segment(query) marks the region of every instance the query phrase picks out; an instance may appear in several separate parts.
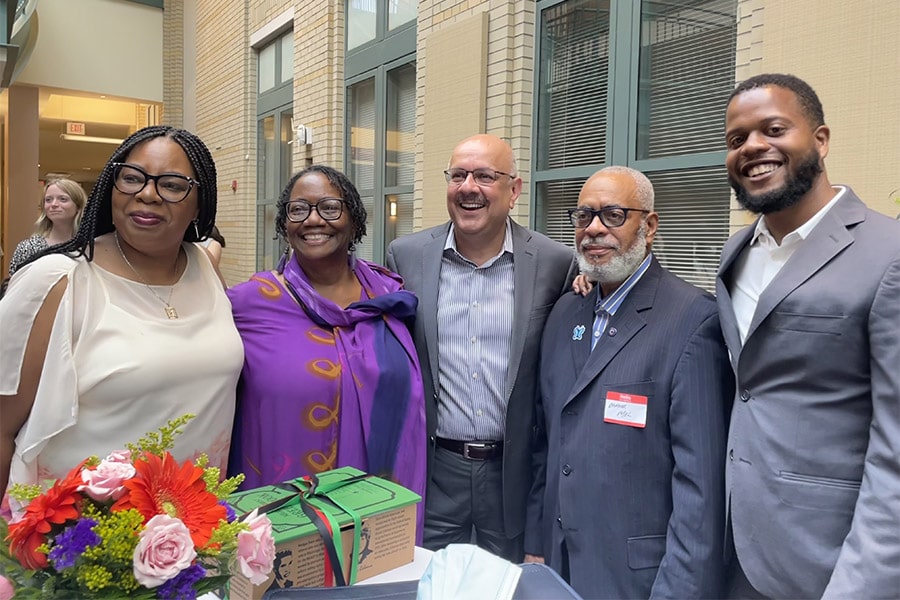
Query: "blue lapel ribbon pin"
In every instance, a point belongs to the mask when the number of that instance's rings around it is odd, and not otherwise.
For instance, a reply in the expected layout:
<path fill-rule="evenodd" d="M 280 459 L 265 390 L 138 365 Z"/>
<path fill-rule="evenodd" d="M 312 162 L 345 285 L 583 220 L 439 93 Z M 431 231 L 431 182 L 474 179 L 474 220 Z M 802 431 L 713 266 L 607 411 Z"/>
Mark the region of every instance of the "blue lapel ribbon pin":
<path fill-rule="evenodd" d="M 585 325 L 579 325 L 575 327 L 574 326 L 573 330 L 572 341 L 581 341 L 586 330 Z"/>

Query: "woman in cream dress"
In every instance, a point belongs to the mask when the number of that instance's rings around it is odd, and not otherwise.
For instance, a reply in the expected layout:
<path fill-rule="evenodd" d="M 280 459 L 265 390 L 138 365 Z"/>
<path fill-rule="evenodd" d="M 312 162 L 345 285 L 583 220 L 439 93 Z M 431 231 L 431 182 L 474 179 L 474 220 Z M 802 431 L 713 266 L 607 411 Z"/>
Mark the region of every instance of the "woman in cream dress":
<path fill-rule="evenodd" d="M 240 338 L 233 323 L 223 283 L 205 251 L 194 243 L 206 238 L 216 214 L 216 170 L 208 149 L 194 134 L 162 125 L 141 129 L 123 142 L 106 165 L 88 201 L 81 227 L 71 242 L 55 247 L 52 252 L 22 266 L 12 279 L 0 309 L 0 491 L 13 483 L 35 483 L 62 476 L 88 455 L 104 456 L 186 412 L 197 415 L 175 440 L 174 454 L 180 461 L 207 453 L 213 465 L 226 465 L 234 410 L 235 388 L 244 358 Z"/>

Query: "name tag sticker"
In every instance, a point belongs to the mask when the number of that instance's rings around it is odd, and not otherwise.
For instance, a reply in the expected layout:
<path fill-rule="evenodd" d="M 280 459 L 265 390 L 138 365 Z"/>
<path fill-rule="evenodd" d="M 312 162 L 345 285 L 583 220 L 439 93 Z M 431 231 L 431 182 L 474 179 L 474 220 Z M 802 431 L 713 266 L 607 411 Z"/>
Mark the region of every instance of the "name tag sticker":
<path fill-rule="evenodd" d="M 647 397 L 612 391 L 607 393 L 604 415 L 605 422 L 640 428 L 644 428 L 646 424 L 647 410 Z"/>

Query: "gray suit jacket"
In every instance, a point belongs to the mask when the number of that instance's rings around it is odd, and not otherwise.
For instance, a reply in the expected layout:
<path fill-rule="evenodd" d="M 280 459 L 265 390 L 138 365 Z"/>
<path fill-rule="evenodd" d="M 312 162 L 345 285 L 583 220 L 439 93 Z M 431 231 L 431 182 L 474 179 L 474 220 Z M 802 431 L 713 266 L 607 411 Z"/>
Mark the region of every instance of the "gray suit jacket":
<path fill-rule="evenodd" d="M 531 482 L 531 458 L 539 344 L 545 320 L 556 300 L 569 289 L 577 271 L 573 249 L 510 221 L 512 227 L 515 295 L 516 301 L 507 379 L 505 387 L 507 399 L 506 430 L 503 459 L 503 498 L 505 533 L 510 539 L 523 532 L 525 520 L 525 505 Z M 429 437 L 428 456 L 429 474 L 432 466 L 438 397 L 437 303 L 442 254 L 450 226 L 450 222 L 394 240 L 389 246 L 386 265 L 403 277 L 405 287 L 415 292 L 419 299 L 414 336 L 423 376 L 426 404 L 426 424 Z"/>
<path fill-rule="evenodd" d="M 591 331 L 597 292 L 584 297 L 570 293 L 559 300 L 548 319 L 541 347 L 539 429 L 535 458 L 536 478 L 529 507 L 525 552 L 542 555 L 555 570 L 562 569 L 561 542 L 566 542 L 572 587 L 586 598 L 721 598 L 723 578 L 725 425 L 734 384 L 712 296 L 665 271 L 655 259 L 611 319 L 605 335 L 591 353 Z M 647 398 L 646 427 L 638 428 L 604 421 L 607 394 L 615 391 Z"/>
<path fill-rule="evenodd" d="M 729 292 L 734 262 L 751 240 L 753 226 L 737 234 L 725 245 L 716 286 L 720 316 L 737 383 L 729 440 L 726 483 L 736 553 L 751 585 L 769 597 L 900 598 L 900 223 L 867 208 L 849 188 L 761 294 L 745 343 L 741 343 Z"/>

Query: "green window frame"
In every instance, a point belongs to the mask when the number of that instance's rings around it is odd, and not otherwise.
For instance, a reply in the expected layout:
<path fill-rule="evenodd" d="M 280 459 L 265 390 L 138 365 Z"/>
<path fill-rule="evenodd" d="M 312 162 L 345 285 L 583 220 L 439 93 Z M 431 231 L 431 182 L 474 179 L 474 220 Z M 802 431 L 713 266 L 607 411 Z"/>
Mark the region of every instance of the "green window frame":
<path fill-rule="evenodd" d="M 415 98 L 416 38 L 415 3 L 407 0 L 398 3 L 376 2 L 369 0 L 347 0 L 348 44 L 353 36 L 353 47 L 348 48 L 345 59 L 345 145 L 344 170 L 357 187 L 368 213 L 367 235 L 357 247 L 357 256 L 383 264 L 387 246 L 396 237 L 412 232 L 415 173 Z M 350 26 L 356 27 L 351 36 Z"/>
<path fill-rule="evenodd" d="M 293 30 L 287 30 L 257 49 L 257 105 L 256 114 L 257 130 L 256 271 L 273 270 L 286 245 L 276 237 L 274 225 L 277 201 L 283 187 L 292 175 L 292 146 L 294 135 L 293 118 Z M 271 82 L 261 91 L 263 81 Z"/>
<path fill-rule="evenodd" d="M 555 239 L 573 246 L 574 233 L 564 211 L 577 205 L 577 195 L 586 178 L 607 165 L 624 165 L 643 171 L 653 183 L 660 226 L 653 250 L 664 266 L 696 285 L 713 290 L 718 257 L 729 232 L 730 194 L 725 168 L 724 117 L 726 102 L 734 84 L 737 11 L 737 0 L 542 0 L 536 4 L 535 97 L 532 193 L 534 199 L 533 226 Z"/>

